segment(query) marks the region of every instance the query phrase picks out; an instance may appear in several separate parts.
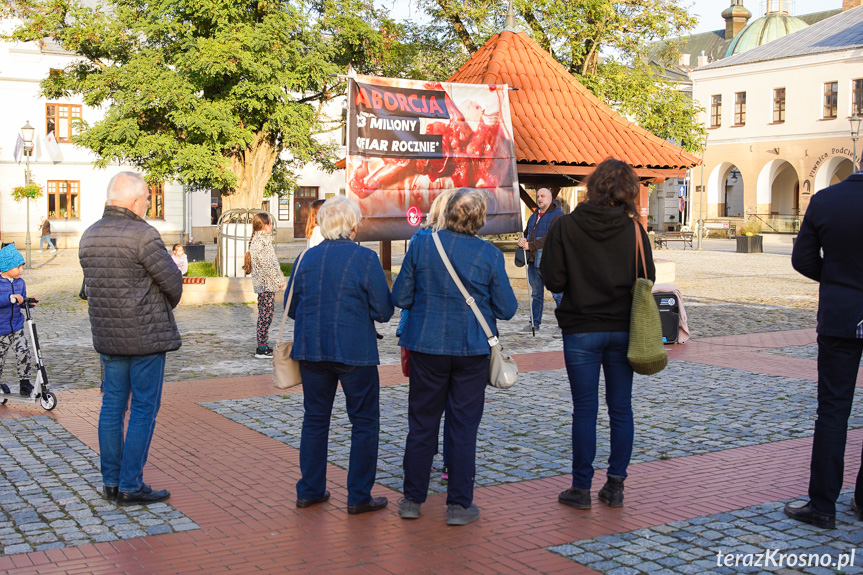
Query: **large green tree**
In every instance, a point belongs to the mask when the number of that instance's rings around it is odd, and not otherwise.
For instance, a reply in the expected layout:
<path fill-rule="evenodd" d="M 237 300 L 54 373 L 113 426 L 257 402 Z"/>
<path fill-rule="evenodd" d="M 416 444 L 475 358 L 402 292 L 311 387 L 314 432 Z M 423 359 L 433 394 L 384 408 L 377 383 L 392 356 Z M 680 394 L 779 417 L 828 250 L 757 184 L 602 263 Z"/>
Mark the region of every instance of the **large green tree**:
<path fill-rule="evenodd" d="M 689 151 L 699 151 L 704 132 L 696 118 L 697 109 L 689 95 L 679 90 L 677 84 L 662 75 L 662 71 L 648 62 L 648 55 L 658 56 L 666 62 L 676 62 L 678 47 L 675 40 L 696 25 L 685 4 L 675 0 L 512 0 L 517 24 L 599 97 L 623 114 L 659 136 L 676 142 Z M 445 59 L 440 73 L 451 72 L 491 36 L 503 29 L 508 2 L 499 0 L 414 0 L 416 6 L 427 13 L 431 21 L 425 28 L 427 43 L 445 46 L 437 51 L 451 53 L 461 50 L 463 58 L 449 58 L 450 65 L 447 70 Z"/>
<path fill-rule="evenodd" d="M 81 57 L 64 70 L 53 72 L 42 83 L 43 96 L 51 99 L 79 95 L 88 106 L 103 107 L 104 118 L 82 128 L 75 141 L 96 153 L 98 166 L 122 162 L 142 169 L 151 181 L 176 179 L 191 187 L 222 189 L 224 208 L 259 207 L 264 194 L 290 191 L 298 168 L 312 160 L 325 169 L 332 169 L 334 148 L 320 134 L 340 127 L 341 116 L 327 117 L 324 104 L 345 90 L 339 77 L 351 63 L 359 72 L 388 74 L 400 71 L 406 48 L 397 41 L 402 28 L 363 0 L 107 0 L 95 7 L 73 0 L 6 0 L 0 13 L 22 23 L 5 38 L 22 41 L 54 42 Z"/>

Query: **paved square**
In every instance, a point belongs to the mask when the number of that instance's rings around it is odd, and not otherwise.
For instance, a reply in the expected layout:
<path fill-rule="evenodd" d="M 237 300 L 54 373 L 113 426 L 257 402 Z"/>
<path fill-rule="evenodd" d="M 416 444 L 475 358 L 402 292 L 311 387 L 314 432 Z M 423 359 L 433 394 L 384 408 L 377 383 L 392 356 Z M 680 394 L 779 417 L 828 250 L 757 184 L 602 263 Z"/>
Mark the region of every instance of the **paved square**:
<path fill-rule="evenodd" d="M 783 512 L 784 501 L 771 502 L 725 513 L 703 516 L 638 530 L 550 547 L 551 551 L 565 556 L 598 572 L 613 575 L 683 575 L 709 573 L 807 573 L 817 575 L 835 573 L 854 574 L 863 573 L 863 556 L 857 548 L 863 540 L 863 526 L 848 508 L 852 490 L 845 490 L 837 505 L 837 530 L 824 530 L 789 519 Z M 840 554 L 848 554 L 844 561 L 848 563 L 853 558 L 854 564 L 835 569 Z"/>
<path fill-rule="evenodd" d="M 47 415 L 12 419 L 0 419 L 0 513 L 0 555 L 7 555 L 176 532 L 200 528 L 193 521 L 166 503 L 121 507 L 104 500 L 101 495 L 102 484 L 98 455 Z"/>
<path fill-rule="evenodd" d="M 636 429 L 632 463 L 654 461 L 811 436 L 816 407 L 814 382 L 674 361 L 658 377 L 635 376 L 633 396 Z M 519 383 L 509 391 L 488 389 L 484 413 L 478 436 L 476 485 L 480 487 L 568 474 L 571 470 L 571 396 L 565 369 L 520 374 Z M 302 394 L 293 394 L 203 403 L 205 407 L 247 427 L 299 449 L 303 415 Z M 400 492 L 403 483 L 402 460 L 407 430 L 407 384 L 381 387 L 381 426 L 377 482 Z M 346 470 L 348 464 L 351 426 L 346 414 L 343 394 L 337 393 L 331 425 L 329 462 Z M 609 455 L 607 414 L 601 392 L 598 425 L 596 468 L 598 477 Z M 863 428 L 863 411 L 856 408 L 848 425 L 852 428 Z M 429 486 L 432 493 L 446 492 L 438 472 Z M 440 468 L 440 454 L 435 465 Z"/>

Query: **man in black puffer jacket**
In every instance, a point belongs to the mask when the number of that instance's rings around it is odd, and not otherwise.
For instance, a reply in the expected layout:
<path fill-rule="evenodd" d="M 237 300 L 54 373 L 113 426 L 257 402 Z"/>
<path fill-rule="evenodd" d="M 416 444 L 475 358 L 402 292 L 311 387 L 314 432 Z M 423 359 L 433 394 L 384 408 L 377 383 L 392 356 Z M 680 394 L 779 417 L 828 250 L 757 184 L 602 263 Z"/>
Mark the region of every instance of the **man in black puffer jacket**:
<path fill-rule="evenodd" d="M 182 296 L 182 276 L 170 257 L 157 230 L 143 220 L 149 204 L 149 187 L 139 175 L 124 171 L 114 176 L 108 185 L 108 201 L 102 218 L 86 230 L 80 241 L 79 257 L 84 273 L 94 347 L 100 353 L 105 372 L 104 393 L 98 428 L 104 497 L 123 505 L 164 501 L 171 494 L 166 490 L 153 490 L 143 482 L 143 469 L 146 462 L 161 398 L 166 352 L 178 349 L 182 343 L 172 312 Z M 127 430 L 124 438 L 123 422 L 127 404 L 131 407 Z"/>

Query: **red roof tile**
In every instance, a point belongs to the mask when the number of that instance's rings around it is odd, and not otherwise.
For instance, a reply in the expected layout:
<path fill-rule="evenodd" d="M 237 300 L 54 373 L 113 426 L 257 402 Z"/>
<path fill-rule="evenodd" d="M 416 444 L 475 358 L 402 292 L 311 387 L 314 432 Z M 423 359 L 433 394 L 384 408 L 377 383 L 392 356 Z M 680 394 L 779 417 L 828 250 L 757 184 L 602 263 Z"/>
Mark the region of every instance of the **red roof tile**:
<path fill-rule="evenodd" d="M 595 166 L 608 157 L 615 157 L 637 168 L 686 168 L 700 163 L 697 157 L 654 135 L 619 115 L 597 98 L 548 53 L 526 34 L 504 31 L 489 39 L 448 81 L 454 82 L 490 84 L 505 84 L 517 89 L 510 92 L 516 158 L 519 163 L 552 163 L 562 165 Z"/>

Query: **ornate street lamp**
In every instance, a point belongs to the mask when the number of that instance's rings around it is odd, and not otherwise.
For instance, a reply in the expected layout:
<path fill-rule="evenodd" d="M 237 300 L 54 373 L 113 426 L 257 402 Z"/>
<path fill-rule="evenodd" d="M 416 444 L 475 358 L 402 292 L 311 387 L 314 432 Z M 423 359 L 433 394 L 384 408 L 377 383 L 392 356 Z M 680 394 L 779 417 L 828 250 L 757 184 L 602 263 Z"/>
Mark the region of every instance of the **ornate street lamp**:
<path fill-rule="evenodd" d="M 848 119 L 851 127 L 851 137 L 853 144 L 853 172 L 858 171 L 857 141 L 860 135 L 861 123 L 863 123 L 863 117 L 856 115 Z"/>
<path fill-rule="evenodd" d="M 29 167 L 30 159 L 34 146 L 33 140 L 35 133 L 35 129 L 27 121 L 21 129 L 21 133 L 24 144 L 24 151 L 26 159 L 25 176 L 25 185 L 31 184 L 31 175 Z M 30 199 L 28 195 L 27 199 L 26 210 L 25 260 L 25 267 L 28 269 L 32 268 L 31 261 L 30 211 L 29 209 Z"/>

